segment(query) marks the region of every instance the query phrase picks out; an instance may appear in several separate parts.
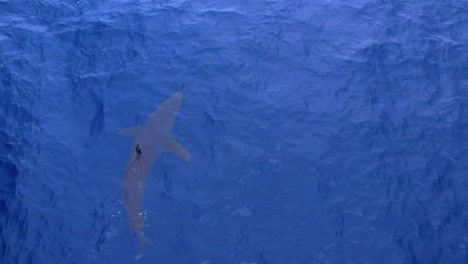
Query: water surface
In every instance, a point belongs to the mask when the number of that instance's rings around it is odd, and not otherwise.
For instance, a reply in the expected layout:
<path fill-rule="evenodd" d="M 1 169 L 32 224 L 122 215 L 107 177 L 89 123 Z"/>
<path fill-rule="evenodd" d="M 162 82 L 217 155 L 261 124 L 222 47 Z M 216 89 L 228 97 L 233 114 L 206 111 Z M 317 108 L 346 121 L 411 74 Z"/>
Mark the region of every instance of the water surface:
<path fill-rule="evenodd" d="M 182 90 L 186 96 L 172 133 L 192 154 L 191 165 L 170 154 L 161 155 L 147 180 L 144 202 L 146 234 L 156 245 L 147 245 L 143 263 L 466 263 L 468 259 L 468 127 L 468 10 L 464 1 L 112 1 L 0 0 L 0 263 L 133 263 L 139 247 L 122 204 L 123 177 L 132 139 L 117 135 L 119 129 L 143 123 L 151 112 L 172 93 Z"/>

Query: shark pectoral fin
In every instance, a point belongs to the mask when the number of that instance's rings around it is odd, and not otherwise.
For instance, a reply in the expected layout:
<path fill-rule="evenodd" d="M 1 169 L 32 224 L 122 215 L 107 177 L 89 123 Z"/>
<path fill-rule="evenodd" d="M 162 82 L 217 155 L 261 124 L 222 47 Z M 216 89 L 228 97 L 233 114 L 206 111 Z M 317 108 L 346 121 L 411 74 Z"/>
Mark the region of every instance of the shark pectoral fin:
<path fill-rule="evenodd" d="M 191 156 L 187 150 L 176 140 L 173 138 L 169 138 L 166 142 L 164 148 L 165 151 L 167 152 L 171 152 L 175 154 L 187 162 L 190 162 L 191 160 Z"/>
<path fill-rule="evenodd" d="M 120 135 L 129 136 L 135 137 L 139 135 L 143 128 L 143 126 L 131 126 L 133 127 L 126 128 L 119 131 L 119 133 Z"/>

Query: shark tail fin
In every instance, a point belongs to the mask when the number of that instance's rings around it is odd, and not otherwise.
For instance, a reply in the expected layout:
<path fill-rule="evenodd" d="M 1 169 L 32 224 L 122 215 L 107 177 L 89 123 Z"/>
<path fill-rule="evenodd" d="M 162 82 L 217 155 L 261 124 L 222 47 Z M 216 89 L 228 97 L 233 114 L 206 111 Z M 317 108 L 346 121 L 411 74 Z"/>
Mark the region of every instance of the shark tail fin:
<path fill-rule="evenodd" d="M 147 242 L 153 246 L 157 246 L 156 245 L 152 240 L 145 236 L 143 236 L 144 241 Z"/>
<path fill-rule="evenodd" d="M 143 248 L 145 241 L 153 246 L 157 246 L 156 245 L 152 240 L 145 236 L 144 235 L 143 233 L 139 233 L 138 236 L 138 238 L 140 246 L 140 252 L 139 254 L 135 256 L 135 260 L 138 260 L 142 258 L 143 256 Z"/>

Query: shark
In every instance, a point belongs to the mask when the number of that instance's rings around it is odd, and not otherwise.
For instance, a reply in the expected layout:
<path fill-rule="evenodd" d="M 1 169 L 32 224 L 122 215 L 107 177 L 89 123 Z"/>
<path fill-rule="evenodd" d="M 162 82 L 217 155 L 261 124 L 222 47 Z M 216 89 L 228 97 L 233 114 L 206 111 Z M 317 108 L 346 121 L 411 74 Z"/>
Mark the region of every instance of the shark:
<path fill-rule="evenodd" d="M 130 224 L 137 237 L 140 252 L 137 258 L 143 257 L 143 249 L 145 241 L 152 242 L 144 236 L 144 216 L 142 210 L 142 204 L 145 185 L 145 180 L 150 172 L 157 157 L 163 153 L 170 152 L 175 154 L 186 162 L 191 162 L 191 155 L 171 134 L 174 124 L 176 116 L 180 109 L 183 99 L 183 92 L 176 92 L 160 105 L 158 109 L 150 114 L 143 126 L 134 126 L 120 130 L 118 134 L 134 137 L 128 161 L 124 178 L 123 199 L 125 208 L 127 212 Z"/>

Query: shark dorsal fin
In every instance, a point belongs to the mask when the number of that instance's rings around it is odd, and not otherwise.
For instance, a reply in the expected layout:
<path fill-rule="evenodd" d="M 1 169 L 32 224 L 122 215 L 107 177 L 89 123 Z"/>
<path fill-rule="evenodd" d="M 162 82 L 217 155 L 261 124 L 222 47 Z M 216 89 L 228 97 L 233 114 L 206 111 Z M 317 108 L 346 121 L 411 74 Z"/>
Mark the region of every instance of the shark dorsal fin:
<path fill-rule="evenodd" d="M 187 150 L 175 139 L 172 137 L 171 137 L 165 142 L 164 149 L 167 152 L 171 152 L 175 154 L 179 157 L 186 161 L 186 162 L 190 162 L 191 160 L 191 156 Z"/>
<path fill-rule="evenodd" d="M 126 128 L 119 131 L 119 134 L 125 136 L 137 137 L 139 135 L 143 128 L 143 126 L 131 126 L 133 127 Z"/>

